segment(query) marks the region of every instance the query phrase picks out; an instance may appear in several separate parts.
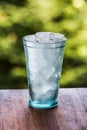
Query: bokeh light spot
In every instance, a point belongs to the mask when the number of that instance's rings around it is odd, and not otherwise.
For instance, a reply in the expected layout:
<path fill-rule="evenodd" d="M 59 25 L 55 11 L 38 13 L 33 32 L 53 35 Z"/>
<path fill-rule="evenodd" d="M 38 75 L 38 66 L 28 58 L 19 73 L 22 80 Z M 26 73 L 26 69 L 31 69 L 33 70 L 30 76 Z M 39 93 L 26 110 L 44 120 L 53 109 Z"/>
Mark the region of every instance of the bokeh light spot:
<path fill-rule="evenodd" d="M 79 49 L 77 51 L 79 56 L 83 57 L 87 59 L 87 46 L 83 45 L 85 46 L 81 46 L 77 48 Z"/>
<path fill-rule="evenodd" d="M 83 6 L 85 3 L 85 1 L 83 0 L 73 0 L 73 6 L 77 8 L 79 8 L 83 7 Z"/>

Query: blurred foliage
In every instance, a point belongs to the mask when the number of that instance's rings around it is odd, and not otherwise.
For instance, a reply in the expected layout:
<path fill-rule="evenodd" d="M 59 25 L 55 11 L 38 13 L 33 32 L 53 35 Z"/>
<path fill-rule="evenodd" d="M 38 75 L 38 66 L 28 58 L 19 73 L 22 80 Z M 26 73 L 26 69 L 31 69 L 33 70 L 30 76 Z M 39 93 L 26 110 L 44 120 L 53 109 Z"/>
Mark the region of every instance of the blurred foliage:
<path fill-rule="evenodd" d="M 24 50 L 23 48 L 22 37 L 25 35 L 32 34 L 39 31 L 49 31 L 63 33 L 67 38 L 67 45 L 66 45 L 64 58 L 62 75 L 61 80 L 61 87 L 86 87 L 87 85 L 87 0 L 34 0 L 4 0 L 0 0 L 0 88 L 27 88 L 27 82 L 25 64 Z"/>

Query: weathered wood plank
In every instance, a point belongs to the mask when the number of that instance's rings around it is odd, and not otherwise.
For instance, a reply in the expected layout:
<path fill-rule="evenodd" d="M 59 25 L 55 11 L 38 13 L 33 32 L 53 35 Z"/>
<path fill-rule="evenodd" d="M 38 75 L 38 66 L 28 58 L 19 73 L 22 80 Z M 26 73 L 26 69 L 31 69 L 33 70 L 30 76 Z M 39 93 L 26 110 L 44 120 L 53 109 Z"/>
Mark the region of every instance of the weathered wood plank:
<path fill-rule="evenodd" d="M 59 106 L 55 108 L 51 109 L 43 110 L 45 109 L 38 109 L 30 108 L 28 105 L 29 96 L 28 95 L 28 90 L 0 90 L 0 130 L 87 130 L 87 88 L 81 88 L 77 89 L 73 88 L 75 89 L 60 89 L 59 94 Z"/>

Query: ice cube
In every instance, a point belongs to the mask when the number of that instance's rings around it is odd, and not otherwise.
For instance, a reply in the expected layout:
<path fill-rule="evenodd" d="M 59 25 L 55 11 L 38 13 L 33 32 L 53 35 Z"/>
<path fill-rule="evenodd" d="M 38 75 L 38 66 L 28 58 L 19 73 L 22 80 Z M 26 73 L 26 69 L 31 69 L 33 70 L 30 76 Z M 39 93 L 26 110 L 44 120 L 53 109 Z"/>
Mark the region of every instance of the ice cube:
<path fill-rule="evenodd" d="M 56 42 L 60 42 L 64 40 L 65 40 L 64 35 L 59 33 L 54 33 L 54 37 L 53 41 Z"/>
<path fill-rule="evenodd" d="M 38 32 L 35 34 L 36 42 L 43 43 L 53 43 L 60 42 L 64 40 L 66 40 L 63 34 L 50 32 Z"/>
<path fill-rule="evenodd" d="M 41 84 L 40 82 L 36 82 L 38 83 L 34 82 L 36 83 L 32 82 L 31 88 L 32 92 L 31 90 L 31 94 L 33 97 L 33 99 L 38 100 L 45 94 L 50 90 L 50 85 L 46 83 Z"/>
<path fill-rule="evenodd" d="M 50 90 L 50 84 L 46 83 L 45 82 L 42 86 L 42 92 L 40 93 L 45 94 Z"/>
<path fill-rule="evenodd" d="M 32 49 L 30 47 L 29 52 L 29 60 L 30 72 L 32 70 L 36 72 L 37 70 L 37 72 L 49 63 L 47 61 L 43 54 L 45 53 L 43 49 L 34 49 L 36 48 Z"/>
<path fill-rule="evenodd" d="M 47 61 L 53 66 L 56 68 L 58 65 L 58 63 L 61 64 L 63 57 L 63 48 L 61 49 L 62 48 L 57 49 L 59 48 L 55 49 L 50 49 L 44 53 L 44 56 Z"/>
<path fill-rule="evenodd" d="M 30 78 L 31 82 L 37 82 L 35 83 L 40 82 L 42 82 L 40 83 L 44 82 L 43 76 L 42 78 L 41 75 L 39 73 L 32 70 L 30 72 Z"/>
<path fill-rule="evenodd" d="M 37 81 L 37 82 L 32 81 L 32 82 L 29 88 L 30 95 L 33 101 L 34 100 L 38 100 L 39 95 L 40 97 L 41 89 L 41 83 Z"/>
<path fill-rule="evenodd" d="M 49 63 L 52 65 L 56 64 L 56 62 L 58 58 L 58 53 L 55 52 L 55 48 L 54 50 L 50 49 L 48 49 L 50 50 L 45 53 L 44 52 L 44 56 L 48 62 Z"/>
<path fill-rule="evenodd" d="M 43 103 L 46 103 L 51 102 L 55 100 L 56 100 L 58 93 L 57 95 L 58 91 L 48 90 L 50 91 L 46 91 L 48 92 L 43 94 L 39 97 L 39 101 Z"/>
<path fill-rule="evenodd" d="M 37 65 L 35 64 L 36 65 L 29 64 L 29 73 L 34 73 L 40 71 L 41 68 Z"/>
<path fill-rule="evenodd" d="M 50 89 L 53 90 L 57 90 L 58 86 L 57 82 L 58 84 L 58 77 L 53 77 L 49 79 L 48 84 L 50 85 Z"/>
<path fill-rule="evenodd" d="M 41 88 L 40 94 L 39 92 L 38 95 L 38 100 L 43 103 L 48 101 L 48 98 L 50 98 L 48 94 L 50 94 L 48 92 L 50 91 L 50 87 L 49 84 L 44 84 Z"/>
<path fill-rule="evenodd" d="M 47 66 L 46 66 L 39 71 L 40 75 L 44 78 L 43 79 L 47 80 L 51 77 L 52 77 L 55 72 L 55 68 L 53 66 L 49 65 Z"/>
<path fill-rule="evenodd" d="M 52 32 L 38 32 L 35 34 L 36 40 L 36 42 L 43 43 L 52 43 L 54 35 Z"/>

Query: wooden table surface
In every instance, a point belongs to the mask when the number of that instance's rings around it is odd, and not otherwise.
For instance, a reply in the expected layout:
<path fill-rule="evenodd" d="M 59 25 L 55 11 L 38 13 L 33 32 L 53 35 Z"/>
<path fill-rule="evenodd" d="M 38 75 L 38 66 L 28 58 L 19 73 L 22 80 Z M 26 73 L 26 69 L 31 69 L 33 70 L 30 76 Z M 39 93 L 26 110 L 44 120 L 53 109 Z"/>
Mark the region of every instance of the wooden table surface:
<path fill-rule="evenodd" d="M 55 108 L 49 109 L 44 109 L 46 110 L 40 109 L 30 108 L 28 105 L 29 96 L 28 95 L 28 91 L 27 89 L 19 90 L 0 90 L 0 130 L 87 130 L 87 88 L 80 88 L 76 89 L 60 89 L 59 94 L 59 106 Z"/>

